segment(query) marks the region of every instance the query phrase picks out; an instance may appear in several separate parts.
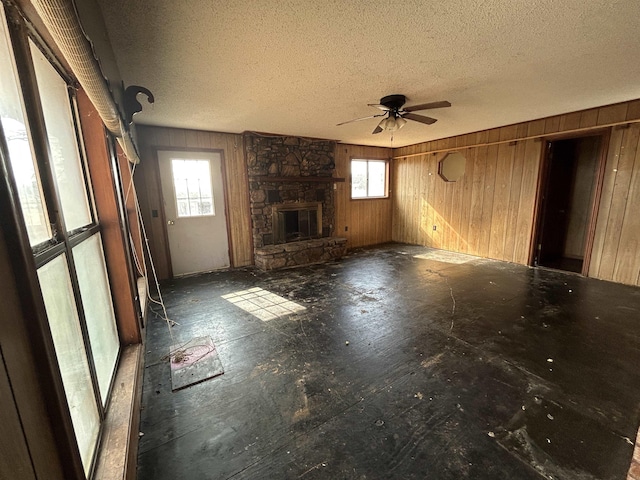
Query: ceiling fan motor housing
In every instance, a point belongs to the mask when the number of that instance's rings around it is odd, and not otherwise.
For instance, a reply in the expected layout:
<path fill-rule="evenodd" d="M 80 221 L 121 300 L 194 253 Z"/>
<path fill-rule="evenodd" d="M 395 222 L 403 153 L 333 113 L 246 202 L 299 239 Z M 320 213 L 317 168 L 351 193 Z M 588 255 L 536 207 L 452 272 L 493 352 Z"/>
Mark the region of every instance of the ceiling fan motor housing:
<path fill-rule="evenodd" d="M 380 104 L 385 106 L 390 109 L 394 111 L 398 110 L 404 105 L 406 101 L 406 96 L 398 94 L 390 95 L 384 97 L 380 100 Z"/>

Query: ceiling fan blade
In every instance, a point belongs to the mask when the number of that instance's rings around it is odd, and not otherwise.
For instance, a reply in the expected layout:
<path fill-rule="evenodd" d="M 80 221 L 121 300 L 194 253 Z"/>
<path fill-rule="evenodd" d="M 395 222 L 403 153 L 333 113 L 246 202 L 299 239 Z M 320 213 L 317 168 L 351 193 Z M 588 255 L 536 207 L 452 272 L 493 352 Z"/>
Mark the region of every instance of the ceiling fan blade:
<path fill-rule="evenodd" d="M 368 106 L 378 108 L 385 111 L 389 111 L 392 110 L 388 107 L 384 105 L 378 104 L 368 104 Z"/>
<path fill-rule="evenodd" d="M 377 134 L 383 131 L 383 130 L 379 124 L 373 131 L 372 134 Z"/>
<path fill-rule="evenodd" d="M 429 109 L 449 107 L 451 106 L 451 103 L 447 101 L 439 101 L 417 105 L 406 107 L 403 110 L 406 112 L 410 112 Z"/>
<path fill-rule="evenodd" d="M 407 113 L 403 115 L 402 116 L 402 117 L 408 119 L 425 124 L 429 125 L 434 123 L 437 122 L 437 119 L 411 113 Z"/>
<path fill-rule="evenodd" d="M 382 113 L 380 114 L 378 114 L 360 118 L 355 119 L 340 123 L 335 126 L 337 126 L 360 121 L 378 117 L 386 115 Z"/>

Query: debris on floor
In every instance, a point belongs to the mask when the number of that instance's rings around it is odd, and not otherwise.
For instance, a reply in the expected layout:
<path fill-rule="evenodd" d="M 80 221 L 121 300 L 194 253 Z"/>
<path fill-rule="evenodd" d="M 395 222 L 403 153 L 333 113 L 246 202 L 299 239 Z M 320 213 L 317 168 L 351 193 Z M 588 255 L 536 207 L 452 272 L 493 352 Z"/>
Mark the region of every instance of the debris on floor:
<path fill-rule="evenodd" d="M 172 382 L 172 392 L 223 374 L 224 370 L 216 349 L 210 336 L 205 337 L 196 337 L 185 343 L 172 345 L 170 351 L 171 378 Z"/>

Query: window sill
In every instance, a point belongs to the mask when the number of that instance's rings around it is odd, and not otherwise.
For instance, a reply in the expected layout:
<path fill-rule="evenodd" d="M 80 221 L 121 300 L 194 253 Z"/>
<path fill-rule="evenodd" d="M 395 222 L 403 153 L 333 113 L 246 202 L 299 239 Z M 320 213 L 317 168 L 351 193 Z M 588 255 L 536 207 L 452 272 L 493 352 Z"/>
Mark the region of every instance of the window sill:
<path fill-rule="evenodd" d="M 139 432 L 141 391 L 142 357 L 143 348 L 142 344 L 123 347 L 113 389 L 108 412 L 104 422 L 101 446 L 96 465 L 94 480 L 112 480 L 135 479 L 136 475 Z"/>
<path fill-rule="evenodd" d="M 379 197 L 364 197 L 350 198 L 351 201 L 374 200 L 386 200 L 390 199 L 390 196 L 383 196 Z"/>

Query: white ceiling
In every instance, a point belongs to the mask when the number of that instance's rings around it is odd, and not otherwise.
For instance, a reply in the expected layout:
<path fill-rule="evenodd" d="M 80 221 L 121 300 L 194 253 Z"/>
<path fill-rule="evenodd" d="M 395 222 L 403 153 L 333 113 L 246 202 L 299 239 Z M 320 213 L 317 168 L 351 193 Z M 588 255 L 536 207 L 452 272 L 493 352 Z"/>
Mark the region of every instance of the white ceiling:
<path fill-rule="evenodd" d="M 378 122 L 377 118 L 337 127 L 337 123 L 380 112 L 366 104 L 377 103 L 382 96 L 399 93 L 408 96 L 408 105 L 449 99 L 452 108 L 419 112 L 439 119 L 431 126 L 410 122 L 394 135 L 394 147 L 476 131 L 575 110 L 640 98 L 640 1 L 636 0 L 371 0 L 98 0 L 124 82 L 145 86 L 155 94 L 156 103 L 134 117 L 136 123 L 238 133 L 247 130 L 332 139 L 354 144 L 391 146 L 390 133 L 370 134 Z"/>

